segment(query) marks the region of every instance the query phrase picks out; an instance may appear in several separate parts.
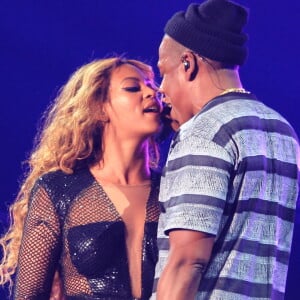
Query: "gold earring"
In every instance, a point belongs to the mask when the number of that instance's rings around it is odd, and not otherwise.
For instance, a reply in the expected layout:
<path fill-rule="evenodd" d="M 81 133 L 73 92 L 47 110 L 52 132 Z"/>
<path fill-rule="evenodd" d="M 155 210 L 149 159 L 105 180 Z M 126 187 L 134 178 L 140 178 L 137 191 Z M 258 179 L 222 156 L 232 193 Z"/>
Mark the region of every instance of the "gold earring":
<path fill-rule="evenodd" d="M 108 123 L 109 119 L 107 115 L 103 110 L 100 114 L 100 121 L 104 123 Z"/>

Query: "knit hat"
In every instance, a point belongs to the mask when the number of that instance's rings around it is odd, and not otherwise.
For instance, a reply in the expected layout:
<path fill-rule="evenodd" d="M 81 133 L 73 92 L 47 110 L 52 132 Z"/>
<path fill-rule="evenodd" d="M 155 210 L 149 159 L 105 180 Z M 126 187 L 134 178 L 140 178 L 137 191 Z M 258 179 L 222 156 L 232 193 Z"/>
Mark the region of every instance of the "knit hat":
<path fill-rule="evenodd" d="M 175 13 L 167 23 L 163 31 L 180 44 L 207 58 L 224 63 L 234 65 L 241 65 L 246 61 L 248 49 L 245 45 L 248 37 L 242 30 L 248 19 L 248 12 L 245 8 L 235 3 L 225 0 L 207 0 L 199 4 L 190 4 L 187 9 L 186 12 L 182 11 Z"/>

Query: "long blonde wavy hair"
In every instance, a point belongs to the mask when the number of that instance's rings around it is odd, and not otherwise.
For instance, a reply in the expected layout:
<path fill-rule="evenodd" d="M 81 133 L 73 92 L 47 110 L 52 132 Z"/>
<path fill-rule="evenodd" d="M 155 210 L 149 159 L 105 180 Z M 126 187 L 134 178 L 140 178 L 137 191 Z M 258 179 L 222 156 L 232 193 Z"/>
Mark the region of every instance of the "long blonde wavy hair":
<path fill-rule="evenodd" d="M 15 272 L 17 265 L 25 218 L 27 214 L 30 192 L 37 178 L 45 173 L 59 169 L 66 173 L 72 173 L 75 169 L 90 165 L 101 160 L 102 156 L 102 143 L 103 123 L 99 115 L 103 103 L 108 100 L 108 91 L 112 72 L 123 64 L 130 64 L 141 70 L 149 80 L 154 80 L 154 75 L 151 67 L 139 61 L 117 57 L 92 61 L 77 70 L 70 78 L 68 82 L 63 86 L 58 95 L 44 115 L 44 123 L 35 140 L 35 145 L 28 161 L 29 169 L 14 203 L 10 207 L 11 224 L 5 235 L 0 239 L 0 243 L 3 249 L 3 256 L 0 268 L 0 286 L 9 283 L 12 287 L 12 277 Z M 157 148 L 152 138 L 149 144 L 153 164 L 158 161 Z"/>

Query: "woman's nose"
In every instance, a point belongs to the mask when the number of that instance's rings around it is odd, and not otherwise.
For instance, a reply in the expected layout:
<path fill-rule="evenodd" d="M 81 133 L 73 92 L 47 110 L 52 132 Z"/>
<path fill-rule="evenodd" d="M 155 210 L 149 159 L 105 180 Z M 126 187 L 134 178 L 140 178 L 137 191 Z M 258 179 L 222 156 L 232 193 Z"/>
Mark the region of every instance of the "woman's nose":
<path fill-rule="evenodd" d="M 145 99 L 154 98 L 155 97 L 155 93 L 154 92 L 152 93 L 146 93 L 144 96 Z"/>
<path fill-rule="evenodd" d="M 156 95 L 156 90 L 150 87 L 147 87 L 144 94 L 144 98 L 154 98 Z"/>

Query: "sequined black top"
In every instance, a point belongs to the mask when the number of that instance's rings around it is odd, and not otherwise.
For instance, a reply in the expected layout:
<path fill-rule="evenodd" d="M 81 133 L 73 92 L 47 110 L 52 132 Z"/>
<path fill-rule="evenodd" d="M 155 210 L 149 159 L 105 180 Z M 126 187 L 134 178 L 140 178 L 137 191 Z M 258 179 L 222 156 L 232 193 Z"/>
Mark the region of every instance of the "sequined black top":
<path fill-rule="evenodd" d="M 69 175 L 59 171 L 49 173 L 41 177 L 36 183 L 31 194 L 28 213 L 25 224 L 16 277 L 15 299 L 48 300 L 55 270 L 60 269 L 66 299 L 99 299 L 111 300 L 132 299 L 128 262 L 125 239 L 125 224 L 110 199 L 88 169 L 84 169 Z M 146 218 L 142 250 L 142 299 L 150 299 L 154 274 L 154 268 L 157 261 L 157 253 L 156 238 L 158 214 L 158 197 L 159 177 L 157 173 L 152 172 L 152 184 L 146 210 Z"/>

